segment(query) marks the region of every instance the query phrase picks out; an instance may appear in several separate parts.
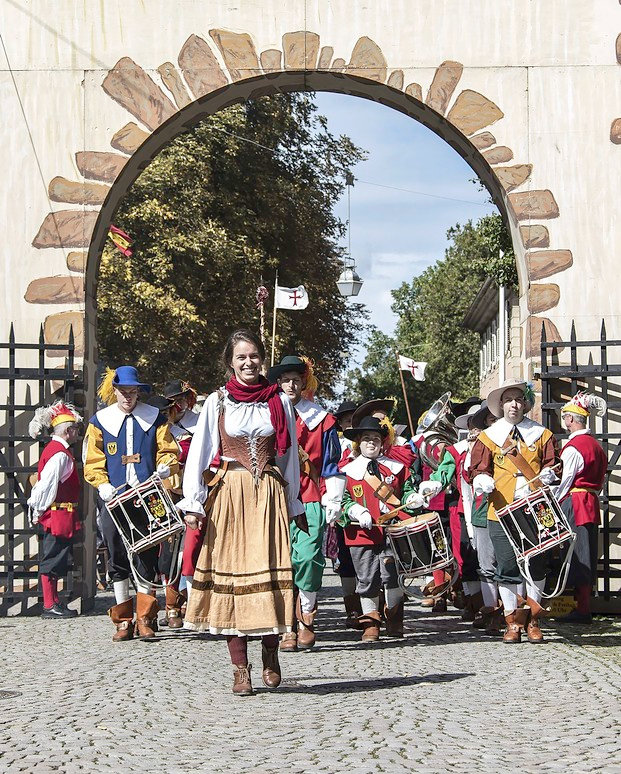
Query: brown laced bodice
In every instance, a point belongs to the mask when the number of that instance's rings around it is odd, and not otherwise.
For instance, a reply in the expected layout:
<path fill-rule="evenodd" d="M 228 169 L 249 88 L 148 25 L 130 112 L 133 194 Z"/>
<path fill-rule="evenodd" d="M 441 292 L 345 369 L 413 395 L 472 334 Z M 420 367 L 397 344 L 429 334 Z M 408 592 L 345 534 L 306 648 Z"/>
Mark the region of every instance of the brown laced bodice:
<path fill-rule="evenodd" d="M 221 456 L 234 459 L 251 473 L 254 478 L 259 478 L 268 464 L 273 465 L 275 456 L 275 433 L 269 436 L 257 436 L 252 438 L 247 436 L 231 437 L 226 432 L 224 418 L 224 407 L 221 407 L 218 420 Z"/>

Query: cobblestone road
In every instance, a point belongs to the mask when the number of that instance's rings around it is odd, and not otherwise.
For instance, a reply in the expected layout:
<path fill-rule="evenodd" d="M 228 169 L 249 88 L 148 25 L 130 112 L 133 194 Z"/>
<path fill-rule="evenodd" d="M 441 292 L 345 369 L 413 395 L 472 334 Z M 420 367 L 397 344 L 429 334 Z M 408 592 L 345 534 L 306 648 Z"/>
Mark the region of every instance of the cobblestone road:
<path fill-rule="evenodd" d="M 406 608 L 407 640 L 361 645 L 357 633 L 341 629 L 342 613 L 336 595 L 336 579 L 328 573 L 319 620 L 320 643 L 313 651 L 282 656 L 285 683 L 276 693 L 259 688 L 255 697 L 240 699 L 231 694 L 232 675 L 224 642 L 204 635 L 165 632 L 156 643 L 112 644 L 110 620 L 102 613 L 111 602 L 108 594 L 99 598 L 96 612 L 65 623 L 38 619 L 0 619 L 0 772 L 270 772 L 496 772 L 521 770 L 527 772 L 621 772 L 620 700 L 621 690 L 621 631 L 613 623 L 598 623 L 584 636 L 577 627 L 546 626 L 549 644 L 536 647 L 526 643 L 510 647 L 477 634 L 452 611 L 439 617 L 410 604 Z M 251 642 L 250 650 L 260 686 L 260 645 Z M 7 696 L 1 692 L 17 691 L 19 696 Z"/>

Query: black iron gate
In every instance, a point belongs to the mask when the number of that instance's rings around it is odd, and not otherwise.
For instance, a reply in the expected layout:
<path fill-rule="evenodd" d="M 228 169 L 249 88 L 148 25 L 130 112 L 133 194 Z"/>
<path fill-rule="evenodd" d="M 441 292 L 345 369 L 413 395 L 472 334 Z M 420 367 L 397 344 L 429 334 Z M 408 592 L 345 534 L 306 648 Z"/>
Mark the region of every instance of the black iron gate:
<path fill-rule="evenodd" d="M 30 487 L 29 476 L 37 470 L 37 459 L 45 440 L 35 441 L 28 435 L 28 425 L 36 408 L 56 399 L 73 400 L 74 384 L 74 337 L 71 329 L 67 345 L 46 344 L 42 327 L 38 343 L 17 343 L 12 325 L 7 343 L 0 342 L 1 356 L 6 365 L 0 364 L 0 402 L 0 415 L 3 419 L 0 434 L 0 616 L 24 614 L 37 611 L 38 538 L 35 531 L 28 526 L 26 501 Z M 70 573 L 62 593 L 64 597 L 72 593 L 72 578 Z M 51 355 L 59 365 L 49 366 Z"/>
<path fill-rule="evenodd" d="M 617 425 L 621 430 L 621 340 L 607 340 L 605 322 L 602 320 L 600 340 L 577 340 L 575 326 L 572 321 L 570 340 L 565 342 L 547 342 L 545 329 L 542 325 L 541 356 L 542 405 L 543 424 L 553 430 L 559 439 L 567 437 L 561 430 L 559 408 L 580 389 L 598 394 L 607 401 L 608 411 L 602 418 L 592 419 L 591 432 L 601 443 L 608 457 L 608 472 L 601 498 L 602 522 L 600 527 L 601 551 L 598 567 L 598 583 L 599 593 L 607 602 L 612 598 L 621 598 L 621 545 L 619 545 L 621 508 L 621 432 L 610 432 L 609 427 Z M 560 351 L 569 349 L 569 364 L 559 364 Z M 612 556 L 616 544 L 618 556 Z M 564 354 L 563 359 L 566 363 L 568 354 Z"/>

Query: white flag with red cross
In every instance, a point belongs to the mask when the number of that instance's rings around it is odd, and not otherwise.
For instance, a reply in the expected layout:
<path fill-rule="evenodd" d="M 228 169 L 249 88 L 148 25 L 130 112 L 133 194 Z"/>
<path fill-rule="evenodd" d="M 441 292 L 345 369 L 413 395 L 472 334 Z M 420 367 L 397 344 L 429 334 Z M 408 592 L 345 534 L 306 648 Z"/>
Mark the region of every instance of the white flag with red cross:
<path fill-rule="evenodd" d="M 417 381 L 425 381 L 425 369 L 428 363 L 414 361 L 413 359 L 399 355 L 399 370 L 409 371 Z"/>
<path fill-rule="evenodd" d="M 275 294 L 275 309 L 303 310 L 308 306 L 309 300 L 307 292 L 303 285 L 293 288 L 289 288 L 277 286 Z"/>

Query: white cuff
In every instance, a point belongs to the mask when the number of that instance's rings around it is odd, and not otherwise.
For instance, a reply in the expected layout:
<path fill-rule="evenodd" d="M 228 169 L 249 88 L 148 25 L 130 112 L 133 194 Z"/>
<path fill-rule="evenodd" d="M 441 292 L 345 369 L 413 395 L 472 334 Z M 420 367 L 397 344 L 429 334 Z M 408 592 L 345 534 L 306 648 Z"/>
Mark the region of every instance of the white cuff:
<path fill-rule="evenodd" d="M 477 496 L 481 494 L 490 494 L 496 487 L 493 477 L 488 474 L 477 474 L 473 480 L 473 487 L 475 495 Z"/>
<path fill-rule="evenodd" d="M 203 505 L 198 499 L 184 498 L 174 505 L 175 507 L 182 512 L 187 513 L 204 514 L 204 509 Z"/>

